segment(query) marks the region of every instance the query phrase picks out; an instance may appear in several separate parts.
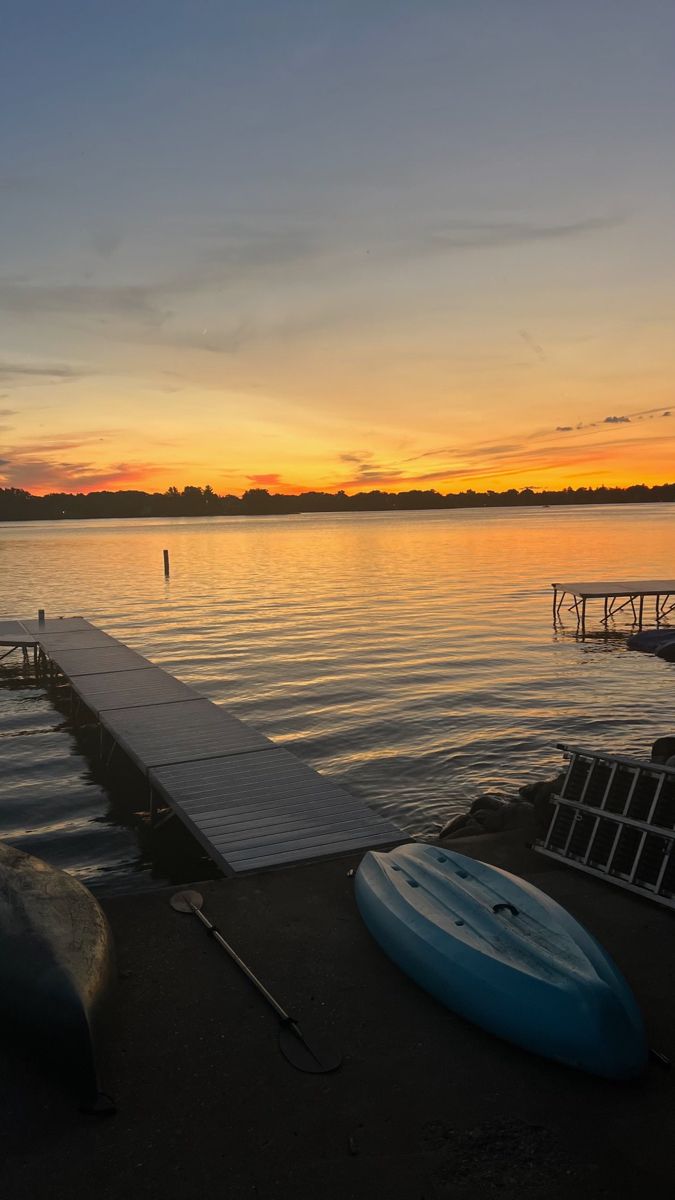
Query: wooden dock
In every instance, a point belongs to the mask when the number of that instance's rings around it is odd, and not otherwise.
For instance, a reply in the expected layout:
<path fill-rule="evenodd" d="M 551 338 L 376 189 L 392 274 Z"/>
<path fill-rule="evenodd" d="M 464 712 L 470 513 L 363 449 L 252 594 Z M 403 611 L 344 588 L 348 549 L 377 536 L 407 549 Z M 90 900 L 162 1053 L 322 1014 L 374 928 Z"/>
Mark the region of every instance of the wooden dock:
<path fill-rule="evenodd" d="M 83 618 L 63 618 L 42 621 L 0 621 L 0 644 L 27 651 L 33 645 L 44 667 L 65 679 L 78 703 L 92 713 L 110 739 L 112 748 L 122 750 L 147 779 L 153 812 L 161 801 L 184 822 L 212 859 L 228 875 L 312 861 L 377 846 L 393 845 L 406 840 L 400 829 L 293 755 Z"/>
<path fill-rule="evenodd" d="M 645 600 L 654 599 L 654 619 L 657 626 L 675 607 L 675 580 L 667 580 L 564 583 L 553 583 L 553 611 L 554 625 L 558 622 L 560 611 L 567 596 L 572 598 L 572 603 L 568 605 L 568 611 L 575 613 L 578 627 L 583 634 L 586 629 L 587 604 L 589 600 L 602 600 L 604 613 L 600 619 L 606 630 L 610 620 L 619 612 L 630 607 L 633 615 L 633 622 L 642 630 L 645 613 Z"/>

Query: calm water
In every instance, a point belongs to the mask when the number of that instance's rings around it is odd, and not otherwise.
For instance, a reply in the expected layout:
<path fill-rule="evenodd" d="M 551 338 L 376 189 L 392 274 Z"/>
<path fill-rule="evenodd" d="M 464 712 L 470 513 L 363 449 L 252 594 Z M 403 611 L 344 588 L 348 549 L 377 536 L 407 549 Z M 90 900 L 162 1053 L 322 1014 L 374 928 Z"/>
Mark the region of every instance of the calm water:
<path fill-rule="evenodd" d="M 570 632 L 556 635 L 551 627 L 551 580 L 675 577 L 675 511 L 666 505 L 656 506 L 320 516 L 0 525 L 0 617 L 33 616 L 41 606 L 49 616 L 83 614 L 350 789 L 413 833 L 430 833 L 484 790 L 514 791 L 525 781 L 557 772 L 561 759 L 554 743 L 563 740 L 644 755 L 656 735 L 675 731 L 675 666 L 626 650 L 622 639 L 577 641 Z M 106 888 L 147 885 L 174 872 L 138 837 L 128 804 L 39 685 L 22 677 L 17 655 L 0 663 L 0 835 Z M 171 553 L 171 579 L 163 577 L 162 549 Z"/>

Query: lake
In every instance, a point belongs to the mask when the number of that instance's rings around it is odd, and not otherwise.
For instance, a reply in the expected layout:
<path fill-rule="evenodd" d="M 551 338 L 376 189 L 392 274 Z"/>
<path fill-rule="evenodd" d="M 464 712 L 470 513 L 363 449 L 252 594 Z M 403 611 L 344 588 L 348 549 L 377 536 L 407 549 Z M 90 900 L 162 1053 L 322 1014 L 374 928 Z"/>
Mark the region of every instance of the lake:
<path fill-rule="evenodd" d="M 675 575 L 675 505 L 643 505 L 244 518 L 0 524 L 0 617 L 84 615 L 338 782 L 413 834 L 430 834 L 483 791 L 515 792 L 523 782 L 556 774 L 561 764 L 558 741 L 645 756 L 655 736 L 674 732 L 675 666 L 627 650 L 624 638 L 576 640 L 571 616 L 563 632 L 552 629 L 551 581 L 578 579 L 665 578 Z M 0 837 L 69 869 L 104 892 L 203 876 L 203 863 L 183 843 L 167 858 L 144 836 L 118 781 L 109 777 L 40 684 L 22 676 L 17 654 L 0 662 Z M 164 580 L 162 549 L 170 550 L 171 577 Z"/>

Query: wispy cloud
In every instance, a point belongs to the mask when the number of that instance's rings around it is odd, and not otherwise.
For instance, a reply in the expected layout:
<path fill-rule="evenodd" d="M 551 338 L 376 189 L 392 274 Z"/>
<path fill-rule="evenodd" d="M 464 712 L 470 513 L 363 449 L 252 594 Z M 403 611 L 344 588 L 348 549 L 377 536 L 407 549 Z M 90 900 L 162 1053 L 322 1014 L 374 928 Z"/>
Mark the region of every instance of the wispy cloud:
<path fill-rule="evenodd" d="M 95 250 L 100 257 L 106 259 L 111 257 L 119 247 L 122 241 L 122 236 L 117 230 L 109 229 L 100 229 L 93 234 L 92 241 Z"/>
<path fill-rule="evenodd" d="M 560 426 L 552 430 L 538 429 L 525 434 L 518 440 L 499 442 L 479 441 L 462 445 L 443 445 L 430 448 L 396 462 L 377 461 L 372 451 L 342 452 L 337 456 L 340 463 L 358 468 L 347 477 L 330 483 L 331 489 L 342 488 L 347 490 L 363 486 L 393 487 L 397 490 L 433 486 L 445 481 L 450 487 L 455 479 L 465 488 L 475 481 L 522 476 L 524 472 L 540 477 L 534 486 L 545 486 L 548 471 L 584 467 L 596 469 L 616 453 L 617 435 L 610 431 L 615 424 L 636 426 L 638 419 L 646 421 L 671 416 L 671 409 L 643 410 L 628 420 L 600 420 L 579 426 Z M 639 434 L 636 428 L 632 437 L 621 436 L 621 450 L 654 447 L 654 435 Z M 440 460 L 433 470 L 419 470 L 420 466 L 428 459 Z M 561 433 L 574 435 L 563 439 L 554 436 Z M 607 433 L 605 439 L 599 436 L 601 430 Z"/>
<path fill-rule="evenodd" d="M 216 275 L 226 279 L 231 272 L 240 280 L 244 274 L 256 273 L 261 269 L 267 270 L 274 267 L 284 267 L 318 257 L 326 252 L 327 246 L 324 233 L 317 228 L 310 228 L 305 224 L 301 227 L 292 225 L 284 227 L 276 223 L 267 227 L 254 227 L 240 223 L 223 228 L 215 228 L 207 232 L 212 242 L 204 259 L 207 277 Z"/>
<path fill-rule="evenodd" d="M 579 422 L 575 425 L 560 425 L 555 427 L 555 432 L 573 432 L 597 429 L 604 425 L 623 425 L 638 422 L 670 417 L 672 411 L 661 408 L 642 410 L 628 414 L 616 415 L 609 415 L 594 422 Z"/>
<path fill-rule="evenodd" d="M 360 464 L 372 457 L 372 452 L 365 450 L 358 450 L 354 451 L 344 452 L 339 453 L 338 457 L 339 461 L 349 464 Z"/>
<path fill-rule="evenodd" d="M 520 330 L 519 334 L 521 338 L 525 343 L 534 353 L 541 363 L 546 360 L 546 356 L 540 344 L 525 330 Z"/>
<path fill-rule="evenodd" d="M 392 482 L 405 475 L 404 467 L 393 464 L 387 464 L 376 461 L 374 453 L 367 450 L 341 452 L 338 456 L 339 461 L 356 468 L 349 480 L 340 484 L 343 488 L 378 484 L 383 481 Z"/>
<path fill-rule="evenodd" d="M 261 474 L 255 474 L 247 475 L 246 477 L 248 481 L 258 486 L 273 485 L 277 485 L 281 483 L 281 476 L 277 473 L 263 473 Z"/>
<path fill-rule="evenodd" d="M 158 308 L 157 303 L 163 289 L 150 285 L 129 285 L 49 284 L 4 278 L 0 278 L 0 310 L 21 316 L 68 314 L 103 316 L 114 315 L 150 325 L 160 325 L 170 313 Z"/>
<path fill-rule="evenodd" d="M 43 379 L 50 382 L 56 382 L 83 378 L 94 373 L 91 369 L 79 364 L 47 363 L 36 360 L 6 360 L 0 359 L 0 382 L 4 384 L 29 383 L 33 380 Z"/>
<path fill-rule="evenodd" d="M 430 248 L 453 250 L 462 250 L 495 247 L 516 246 L 531 242 L 567 239 L 613 228 L 622 222 L 624 218 L 617 215 L 600 215 L 559 222 L 544 222 L 532 220 L 476 221 L 461 219 L 450 219 L 430 234 L 429 241 Z"/>
<path fill-rule="evenodd" d="M 55 491 L 86 491 L 105 489 L 117 490 L 136 486 L 145 490 L 148 477 L 160 470 L 157 464 L 149 462 L 115 462 L 108 465 L 101 465 L 85 459 L 66 458 L 62 459 L 55 455 L 43 456 L 18 452 L 7 459 L 0 460 L 0 486 L 13 486 L 36 492 Z M 163 463 L 161 470 L 166 469 Z"/>

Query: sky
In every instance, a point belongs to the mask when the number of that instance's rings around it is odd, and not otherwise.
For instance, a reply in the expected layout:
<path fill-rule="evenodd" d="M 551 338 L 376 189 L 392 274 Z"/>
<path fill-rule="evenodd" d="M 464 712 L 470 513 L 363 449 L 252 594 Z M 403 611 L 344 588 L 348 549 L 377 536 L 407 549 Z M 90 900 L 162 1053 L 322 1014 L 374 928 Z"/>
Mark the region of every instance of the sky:
<path fill-rule="evenodd" d="M 448 491 L 675 481 L 675 4 L 670 0 L 357 0 L 6 0 L 0 49 L 0 484 L 38 492 L 209 485 L 222 494 L 260 486 L 278 492 L 429 488 Z"/>

